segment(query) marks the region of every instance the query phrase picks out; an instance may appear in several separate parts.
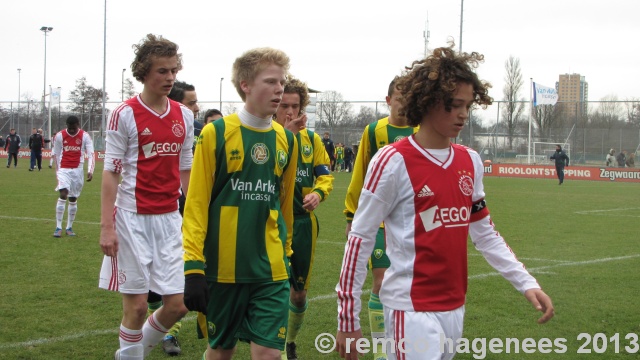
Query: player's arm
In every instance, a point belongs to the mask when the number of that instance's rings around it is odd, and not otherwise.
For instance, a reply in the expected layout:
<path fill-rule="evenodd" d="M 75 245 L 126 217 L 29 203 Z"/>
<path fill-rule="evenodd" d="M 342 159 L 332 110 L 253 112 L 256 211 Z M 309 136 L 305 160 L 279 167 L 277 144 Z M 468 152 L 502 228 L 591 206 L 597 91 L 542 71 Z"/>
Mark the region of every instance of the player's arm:
<path fill-rule="evenodd" d="M 95 168 L 95 154 L 93 142 L 90 135 L 86 132 L 84 132 L 83 137 L 84 150 L 87 155 L 88 164 L 87 181 L 91 181 L 93 177 L 93 173 Z"/>
<path fill-rule="evenodd" d="M 320 136 L 314 133 L 313 143 L 314 155 L 314 160 L 313 169 L 315 180 L 312 191 L 319 195 L 321 202 L 325 200 L 333 189 L 334 178 L 330 171 L 330 160 L 322 143 Z"/>
<path fill-rule="evenodd" d="M 128 127 L 127 120 L 132 120 L 133 115 L 131 108 L 125 108 L 112 112 L 108 127 L 106 133 L 106 144 L 104 165 L 101 188 L 101 220 L 100 245 L 104 254 L 113 257 L 117 255 L 118 249 L 118 241 L 115 229 L 114 216 L 114 211 L 118 185 L 123 167 L 123 163 L 130 139 L 137 134 Z M 59 132 L 55 137 L 54 148 L 54 154 L 58 155 L 62 144 L 62 136 Z"/>
<path fill-rule="evenodd" d="M 362 189 L 358 211 L 355 215 L 345 248 L 339 282 L 336 286 L 338 301 L 338 339 L 343 339 L 356 333 L 360 330 L 360 321 L 361 299 L 362 289 L 367 273 L 367 262 L 375 245 L 376 237 L 380 223 L 390 214 L 398 198 L 398 182 L 396 178 L 399 161 L 376 161 L 388 152 L 383 150 L 378 152 L 372 161 L 372 168 L 376 172 L 367 174 L 365 181 L 366 186 Z M 346 344 L 338 340 L 338 348 L 346 349 Z M 368 181 L 371 176 L 376 176 L 378 181 L 374 183 Z M 396 151 L 392 147 L 386 150 Z"/>
<path fill-rule="evenodd" d="M 538 322 L 543 323 L 553 317 L 553 306 L 551 300 L 541 289 L 535 278 L 526 270 L 524 266 L 516 257 L 503 238 L 495 228 L 484 199 L 485 195 L 482 181 L 484 172 L 481 158 L 477 153 L 471 152 L 475 175 L 473 201 L 469 230 L 470 237 L 476 248 L 483 256 L 490 265 L 506 279 L 531 302 L 535 309 L 544 312 Z"/>
<path fill-rule="evenodd" d="M 287 238 L 285 246 L 285 252 L 287 257 L 289 257 L 294 253 L 291 246 L 292 242 L 293 228 L 293 211 L 295 188 L 295 182 L 298 160 L 298 145 L 296 137 L 287 131 L 291 135 L 292 141 L 290 142 L 289 161 L 284 171 L 283 176 L 282 188 L 280 190 L 281 212 L 286 224 L 287 230 Z"/>
<path fill-rule="evenodd" d="M 194 131 L 195 124 L 192 112 L 184 107 L 181 107 L 185 124 L 186 131 L 180 155 L 180 173 L 181 187 L 184 195 L 186 196 L 188 192 L 191 169 L 193 162 L 193 149 L 195 145 L 194 138 Z"/>
<path fill-rule="evenodd" d="M 345 200 L 345 210 L 342 212 L 345 214 L 347 222 L 350 223 L 353 219 L 353 217 L 357 209 L 360 195 L 364 182 L 365 177 L 370 160 L 370 151 L 368 131 L 370 125 L 367 125 L 364 130 L 359 144 L 360 144 L 353 167 L 352 175 Z"/>
<path fill-rule="evenodd" d="M 60 132 L 55 135 L 53 141 L 52 154 L 54 161 L 54 165 L 56 166 L 56 170 L 57 172 L 59 159 L 62 151 L 62 135 Z"/>

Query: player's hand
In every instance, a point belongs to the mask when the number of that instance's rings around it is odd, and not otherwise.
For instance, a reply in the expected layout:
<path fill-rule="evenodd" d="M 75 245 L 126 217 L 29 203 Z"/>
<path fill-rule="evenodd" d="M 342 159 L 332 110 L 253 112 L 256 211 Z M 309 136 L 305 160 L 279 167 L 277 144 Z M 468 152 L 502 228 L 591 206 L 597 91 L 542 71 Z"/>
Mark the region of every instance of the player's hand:
<path fill-rule="evenodd" d="M 541 324 L 545 323 L 551 319 L 555 314 L 553 305 L 550 297 L 540 289 L 529 289 L 524 294 L 528 301 L 539 311 L 543 312 L 543 315 L 538 319 L 538 323 Z"/>
<path fill-rule="evenodd" d="M 356 347 L 356 344 L 359 339 L 363 337 L 361 329 L 357 330 L 352 332 L 344 332 L 338 331 L 336 338 L 336 350 L 340 355 L 340 357 L 349 360 L 356 360 L 365 353 L 359 354 Z M 349 346 L 347 349 L 347 339 L 353 339 L 349 342 Z"/>
<path fill-rule="evenodd" d="M 345 231 L 345 235 L 347 238 L 348 240 L 349 234 L 350 232 L 352 227 L 352 223 L 351 222 L 347 222 L 346 228 Z"/>
<path fill-rule="evenodd" d="M 320 203 L 320 196 L 317 192 L 313 191 L 312 192 L 306 195 L 303 200 L 303 208 L 308 211 L 312 211 L 316 209 Z"/>
<path fill-rule="evenodd" d="M 200 274 L 189 274 L 185 276 L 184 303 L 187 308 L 191 311 L 198 311 L 206 315 L 207 313 L 207 307 L 209 300 L 209 289 L 204 275 Z"/>
<path fill-rule="evenodd" d="M 91 173 L 87 173 L 87 181 L 90 182 L 93 178 L 93 174 Z"/>
<path fill-rule="evenodd" d="M 301 114 L 298 118 L 294 119 L 290 119 L 288 115 L 285 121 L 285 128 L 291 131 L 295 134 L 296 134 L 300 131 L 306 127 L 307 118 L 306 114 Z"/>
<path fill-rule="evenodd" d="M 118 250 L 118 240 L 117 235 L 113 227 L 106 227 L 101 229 L 100 238 L 100 246 L 104 254 L 111 257 L 116 257 Z"/>

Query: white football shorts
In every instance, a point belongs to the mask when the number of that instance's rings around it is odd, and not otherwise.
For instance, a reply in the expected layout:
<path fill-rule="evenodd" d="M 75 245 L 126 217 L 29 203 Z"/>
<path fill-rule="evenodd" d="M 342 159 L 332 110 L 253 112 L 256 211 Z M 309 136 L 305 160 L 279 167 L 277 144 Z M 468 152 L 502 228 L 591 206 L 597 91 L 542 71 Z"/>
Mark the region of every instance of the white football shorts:
<path fill-rule="evenodd" d="M 389 360 L 448 360 L 453 359 L 458 339 L 462 336 L 465 305 L 451 311 L 437 312 L 416 312 L 395 310 L 384 307 L 385 339 L 387 343 L 386 352 Z M 447 343 L 448 339 L 452 340 Z"/>
<path fill-rule="evenodd" d="M 83 168 L 75 168 L 71 169 L 67 168 L 60 168 L 62 169 L 57 169 L 56 174 L 58 183 L 54 191 L 58 191 L 62 189 L 68 189 L 68 197 L 79 197 L 81 193 L 84 183 L 84 172 Z"/>
<path fill-rule="evenodd" d="M 116 208 L 115 217 L 115 226 L 119 244 L 116 258 L 104 256 L 99 281 L 99 287 L 105 289 L 128 294 L 146 294 L 150 290 L 162 295 L 170 295 L 184 292 L 184 267 L 181 226 L 182 218 L 178 211 L 164 214 L 139 214 Z"/>

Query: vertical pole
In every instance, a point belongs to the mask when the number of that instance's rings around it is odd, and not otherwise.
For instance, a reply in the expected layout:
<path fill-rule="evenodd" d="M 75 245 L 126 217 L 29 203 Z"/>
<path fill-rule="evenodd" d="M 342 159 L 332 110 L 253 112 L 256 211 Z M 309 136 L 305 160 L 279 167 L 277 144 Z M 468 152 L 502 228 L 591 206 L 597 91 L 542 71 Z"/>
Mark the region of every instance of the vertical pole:
<path fill-rule="evenodd" d="M 219 99 L 219 109 L 222 113 L 222 82 L 224 80 L 223 76 L 221 79 L 220 77 L 220 82 Z"/>
<path fill-rule="evenodd" d="M 528 136 L 528 152 L 527 163 L 530 164 L 531 162 L 531 127 L 532 119 L 535 113 L 533 101 L 533 82 L 531 77 L 530 80 L 530 110 Z"/>

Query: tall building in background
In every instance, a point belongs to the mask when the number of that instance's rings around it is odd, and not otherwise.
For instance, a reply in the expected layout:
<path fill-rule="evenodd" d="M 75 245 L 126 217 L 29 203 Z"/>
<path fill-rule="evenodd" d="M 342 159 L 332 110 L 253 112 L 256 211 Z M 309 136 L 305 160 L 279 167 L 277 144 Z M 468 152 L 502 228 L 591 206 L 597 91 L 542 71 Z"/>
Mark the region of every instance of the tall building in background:
<path fill-rule="evenodd" d="M 563 74 L 559 75 L 559 80 L 556 84 L 556 88 L 559 95 L 558 102 L 563 104 L 564 114 L 568 117 L 582 116 L 587 114 L 588 102 L 588 84 L 586 81 L 584 76 L 575 73 L 573 74 Z"/>

